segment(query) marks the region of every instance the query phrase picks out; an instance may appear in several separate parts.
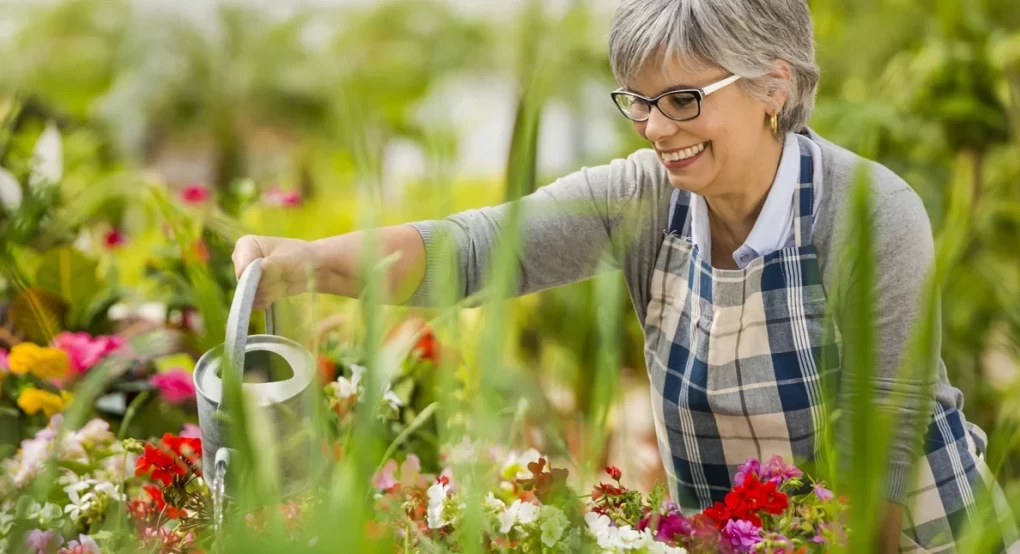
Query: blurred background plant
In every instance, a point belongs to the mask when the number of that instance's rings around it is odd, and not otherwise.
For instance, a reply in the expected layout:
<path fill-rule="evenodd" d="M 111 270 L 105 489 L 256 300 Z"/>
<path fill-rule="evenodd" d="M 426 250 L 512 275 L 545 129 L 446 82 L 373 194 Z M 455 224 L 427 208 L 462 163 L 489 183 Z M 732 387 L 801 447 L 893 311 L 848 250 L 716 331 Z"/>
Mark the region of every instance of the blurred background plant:
<path fill-rule="evenodd" d="M 164 350 L 195 356 L 220 340 L 234 280 L 229 256 L 234 240 L 243 233 L 317 238 L 353 230 L 367 211 L 381 224 L 430 218 L 519 196 L 582 164 L 599 164 L 645 146 L 607 100 L 613 84 L 604 46 L 612 2 L 518 2 L 482 14 L 456 2 L 398 0 L 357 5 L 259 6 L 254 3 L 207 4 L 198 15 L 173 3 L 78 0 L 46 3 L 4 3 L 0 48 L 0 349 L 28 340 L 47 345 L 60 331 L 121 332 L 135 324 L 176 333 Z M 1013 0 L 937 1 L 811 0 L 822 79 L 813 127 L 835 143 L 882 162 L 905 178 L 922 197 L 939 236 L 961 182 L 974 197 L 961 261 L 948 270 L 943 292 L 942 351 L 952 382 L 967 394 L 966 416 L 992 434 L 990 457 L 1008 491 L 1020 493 L 1020 260 L 1015 247 L 1020 231 L 1020 13 Z M 586 432 L 606 430 L 600 459 L 610 458 L 647 490 L 661 471 L 647 397 L 640 328 L 624 295 L 609 296 L 621 323 L 607 331 L 597 323 L 607 283 L 591 281 L 514 300 L 505 336 L 506 402 L 528 401 L 524 437 L 545 452 L 575 455 L 585 447 Z M 356 313 L 355 303 L 333 298 L 293 300 L 285 333 L 308 340 L 322 316 Z M 482 357 L 470 336 L 481 320 L 480 310 L 464 310 L 458 319 L 465 335 L 457 342 L 468 367 Z M 607 342 L 620 345 L 610 383 L 593 378 Z M 129 435 L 148 436 L 140 424 Z"/>

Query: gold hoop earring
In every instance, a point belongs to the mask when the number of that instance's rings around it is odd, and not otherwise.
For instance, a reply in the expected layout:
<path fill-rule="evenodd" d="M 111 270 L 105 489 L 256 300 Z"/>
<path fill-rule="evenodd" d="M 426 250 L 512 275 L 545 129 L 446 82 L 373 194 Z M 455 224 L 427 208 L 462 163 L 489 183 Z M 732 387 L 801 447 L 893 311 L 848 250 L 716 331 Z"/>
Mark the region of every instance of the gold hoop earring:
<path fill-rule="evenodd" d="M 770 119 L 770 124 L 771 130 L 773 135 L 778 135 L 778 122 L 777 113 L 772 113 Z"/>

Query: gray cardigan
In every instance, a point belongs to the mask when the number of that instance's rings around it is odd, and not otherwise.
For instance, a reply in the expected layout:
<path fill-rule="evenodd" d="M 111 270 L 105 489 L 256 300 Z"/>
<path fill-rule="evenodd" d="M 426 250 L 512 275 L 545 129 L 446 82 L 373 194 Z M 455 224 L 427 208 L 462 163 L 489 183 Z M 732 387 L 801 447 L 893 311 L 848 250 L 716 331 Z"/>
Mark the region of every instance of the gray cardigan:
<path fill-rule="evenodd" d="M 877 308 L 875 333 L 877 362 L 872 389 L 876 401 L 888 400 L 895 387 L 897 422 L 892 439 L 887 499 L 903 502 L 907 471 L 924 441 L 908 423 L 927 422 L 936 399 L 948 407 L 962 408 L 962 393 L 949 384 L 942 359 L 923 371 L 924 379 L 906 379 L 898 375 L 901 356 L 905 351 L 921 307 L 921 295 L 934 260 L 932 232 L 927 214 L 918 195 L 894 172 L 828 142 L 809 129 L 810 137 L 821 146 L 825 189 L 815 221 L 813 242 L 817 249 L 826 294 L 835 308 L 836 322 L 844 341 L 841 355 L 845 368 L 856 350 L 846 345 L 848 317 L 842 317 L 856 281 L 855 258 L 848 255 L 851 198 L 856 167 L 865 162 L 870 171 L 872 191 L 871 227 L 876 261 L 873 295 Z M 637 316 L 644 323 L 653 268 L 666 228 L 672 184 L 652 149 L 643 149 L 606 165 L 583 169 L 555 181 L 521 200 L 521 219 L 517 255 L 519 266 L 516 294 L 521 295 L 589 278 L 608 268 L 622 269 Z M 510 204 L 458 213 L 439 221 L 425 221 L 412 224 L 424 238 L 427 256 L 426 276 L 408 303 L 433 306 L 440 290 L 453 286 L 461 299 L 482 290 Z M 853 384 L 841 379 L 838 404 L 848 422 Z M 841 448 L 849 448 L 850 433 L 839 431 L 836 436 Z M 933 379 L 935 395 L 929 393 Z"/>

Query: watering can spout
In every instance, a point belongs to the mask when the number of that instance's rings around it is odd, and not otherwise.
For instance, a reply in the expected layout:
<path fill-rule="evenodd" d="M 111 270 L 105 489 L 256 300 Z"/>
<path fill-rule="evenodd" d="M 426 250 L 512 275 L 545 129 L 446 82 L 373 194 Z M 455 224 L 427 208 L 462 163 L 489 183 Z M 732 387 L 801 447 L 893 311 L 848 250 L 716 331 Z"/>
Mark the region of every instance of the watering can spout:
<path fill-rule="evenodd" d="M 221 447 L 216 450 L 214 465 L 214 470 L 217 472 L 225 472 L 229 466 L 230 458 L 230 452 L 228 448 L 224 447 Z"/>

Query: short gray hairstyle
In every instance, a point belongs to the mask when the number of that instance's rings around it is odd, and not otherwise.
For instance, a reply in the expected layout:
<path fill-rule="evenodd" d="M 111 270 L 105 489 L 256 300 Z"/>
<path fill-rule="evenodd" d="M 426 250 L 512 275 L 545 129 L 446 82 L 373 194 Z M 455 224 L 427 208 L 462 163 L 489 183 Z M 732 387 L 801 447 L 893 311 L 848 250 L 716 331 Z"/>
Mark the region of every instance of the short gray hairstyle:
<path fill-rule="evenodd" d="M 614 15 L 609 36 L 609 52 L 612 71 L 622 85 L 629 86 L 638 72 L 655 56 L 667 60 L 676 57 L 688 67 L 695 69 L 715 65 L 743 78 L 737 82 L 746 94 L 768 104 L 770 91 L 783 90 L 789 95 L 779 115 L 779 133 L 798 131 L 807 125 L 813 111 L 820 71 L 816 65 L 812 20 L 806 0 L 622 0 Z M 790 63 L 792 78 L 789 82 L 770 75 L 778 58 Z"/>

